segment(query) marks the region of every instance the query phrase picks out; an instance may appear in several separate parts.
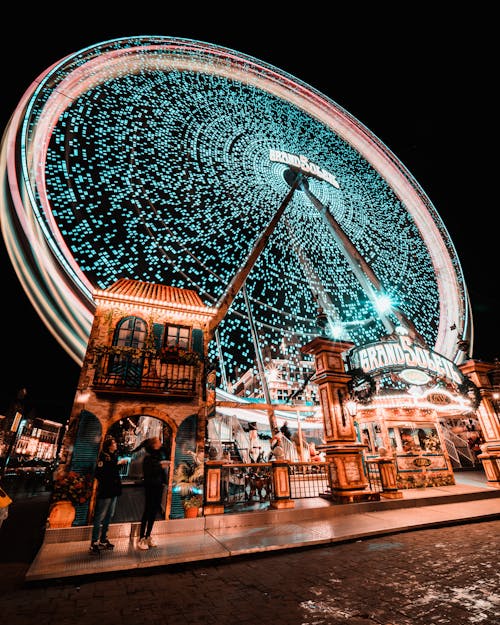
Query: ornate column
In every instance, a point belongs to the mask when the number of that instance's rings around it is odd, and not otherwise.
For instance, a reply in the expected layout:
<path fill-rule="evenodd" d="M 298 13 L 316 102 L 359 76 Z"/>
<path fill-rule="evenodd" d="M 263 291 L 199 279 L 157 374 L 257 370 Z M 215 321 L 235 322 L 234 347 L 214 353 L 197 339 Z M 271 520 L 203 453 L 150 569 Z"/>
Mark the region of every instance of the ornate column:
<path fill-rule="evenodd" d="M 224 513 L 224 503 L 222 498 L 221 485 L 222 470 L 223 466 L 222 462 L 218 460 L 208 460 L 205 464 L 204 502 L 203 511 L 204 516 Z"/>
<path fill-rule="evenodd" d="M 476 412 L 485 442 L 481 446 L 482 453 L 477 456 L 481 461 L 484 469 L 488 484 L 495 487 L 500 488 L 500 420 L 498 410 L 498 401 L 497 396 L 500 390 L 500 362 L 489 363 L 472 359 L 459 366 L 460 370 L 473 381 L 480 391 L 481 401 Z"/>
<path fill-rule="evenodd" d="M 394 459 L 389 457 L 384 456 L 375 460 L 378 465 L 382 489 L 381 495 L 383 498 L 394 499 L 399 499 L 403 498 L 403 493 L 397 488 L 397 473 Z"/>
<path fill-rule="evenodd" d="M 324 337 L 317 337 L 301 348 L 302 353 L 314 355 L 316 371 L 311 380 L 318 386 L 320 403 L 322 408 L 326 444 L 320 447 L 325 452 L 328 465 L 328 476 L 332 499 L 338 503 L 348 503 L 380 499 L 380 495 L 367 489 L 368 484 L 363 465 L 363 450 L 365 446 L 357 441 L 353 417 L 348 412 L 345 405 L 349 396 L 348 385 L 351 376 L 346 373 L 342 354 L 354 347 L 351 342 L 333 341 Z"/>
<path fill-rule="evenodd" d="M 291 498 L 289 463 L 285 460 L 273 460 L 271 469 L 273 484 L 273 498 L 270 503 L 270 507 L 274 509 L 293 508 L 295 503 Z"/>

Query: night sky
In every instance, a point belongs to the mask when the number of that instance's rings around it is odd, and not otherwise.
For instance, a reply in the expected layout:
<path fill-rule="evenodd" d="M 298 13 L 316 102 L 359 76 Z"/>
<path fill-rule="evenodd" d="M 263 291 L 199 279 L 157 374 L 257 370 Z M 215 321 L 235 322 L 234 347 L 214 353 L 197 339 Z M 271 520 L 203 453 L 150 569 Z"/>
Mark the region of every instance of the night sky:
<path fill-rule="evenodd" d="M 321 14 L 320 4 L 294 11 L 284 9 L 270 16 L 267 3 L 238 6 L 248 14 L 234 13 L 234 8 L 223 13 L 220 5 L 201 10 L 190 8 L 143 17 L 139 15 L 105 18 L 86 4 L 86 16 L 61 22 L 46 14 L 11 16 L 7 29 L 4 23 L 4 52 L 0 126 L 3 131 L 13 110 L 30 83 L 51 64 L 87 46 L 118 37 L 158 35 L 188 38 L 218 44 L 255 57 L 287 72 L 325 94 L 359 120 L 386 145 L 417 179 L 443 220 L 460 258 L 472 306 L 474 326 L 473 358 L 489 361 L 500 355 L 500 334 L 498 328 L 498 226 L 493 223 L 499 214 L 494 195 L 498 173 L 493 170 L 493 129 L 498 125 L 492 115 L 492 84 L 497 74 L 489 31 L 494 16 L 445 16 L 379 13 L 361 14 L 361 9 L 331 9 L 331 13 Z M 68 417 L 80 370 L 41 322 L 15 276 L 1 240 L 0 249 L 3 293 L 1 314 L 4 344 L 0 397 L 0 414 L 4 414 L 19 387 L 27 387 L 29 403 L 40 417 L 63 421 Z"/>

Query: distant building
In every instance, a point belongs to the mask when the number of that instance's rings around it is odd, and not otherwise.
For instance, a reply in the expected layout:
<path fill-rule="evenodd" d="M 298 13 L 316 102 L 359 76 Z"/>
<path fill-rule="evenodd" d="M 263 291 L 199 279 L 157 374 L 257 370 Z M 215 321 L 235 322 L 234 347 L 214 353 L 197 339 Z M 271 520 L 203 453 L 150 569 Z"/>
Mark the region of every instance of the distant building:
<path fill-rule="evenodd" d="M 263 358 L 267 384 L 272 403 L 296 402 L 316 404 L 316 386 L 308 381 L 314 372 L 314 362 L 300 354 L 294 341 L 283 339 L 279 349 L 274 355 L 272 348 L 265 346 L 263 350 Z M 247 398 L 264 398 L 264 392 L 258 368 L 252 366 L 232 384 L 232 394 Z"/>
<path fill-rule="evenodd" d="M 12 457 L 21 460 L 33 460 L 54 461 L 57 455 L 58 443 L 62 424 L 50 420 L 39 418 L 34 418 L 21 421 L 16 442 L 13 450 Z"/>

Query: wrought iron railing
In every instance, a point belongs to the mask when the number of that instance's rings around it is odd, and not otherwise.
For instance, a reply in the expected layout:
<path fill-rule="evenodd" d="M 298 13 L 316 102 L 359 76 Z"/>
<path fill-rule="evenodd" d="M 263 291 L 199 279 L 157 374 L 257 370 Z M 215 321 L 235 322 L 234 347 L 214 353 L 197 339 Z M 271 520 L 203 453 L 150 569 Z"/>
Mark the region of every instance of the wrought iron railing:
<path fill-rule="evenodd" d="M 248 509 L 256 504 L 258 509 L 268 506 L 274 498 L 273 485 L 273 463 L 234 463 L 220 465 L 220 483 L 221 502 L 224 506 L 225 512 L 233 512 L 240 509 L 244 506 Z M 331 493 L 328 477 L 328 462 L 292 462 L 288 463 L 289 489 L 291 499 L 300 499 L 322 497 L 328 498 Z M 368 482 L 368 489 L 374 493 L 383 492 L 384 488 L 381 477 L 378 459 L 368 459 L 365 463 L 365 472 Z"/>
<path fill-rule="evenodd" d="M 272 497 L 272 486 L 271 463 L 236 463 L 234 464 L 226 464 L 222 466 L 221 475 L 221 496 L 225 506 L 244 503 L 248 504 L 257 503 L 269 503 Z"/>
<path fill-rule="evenodd" d="M 114 347 L 101 349 L 94 359 L 95 372 L 93 380 L 93 387 L 100 390 L 113 390 L 128 391 L 186 396 L 191 396 L 195 395 L 199 366 L 195 363 L 187 363 L 181 358 L 170 357 L 167 363 L 161 355 L 145 350 L 133 350 L 121 352 Z"/>
<path fill-rule="evenodd" d="M 329 488 L 327 470 L 327 464 L 323 462 L 295 462 L 289 464 L 290 470 L 290 490 L 292 499 L 311 498 L 320 496 L 328 492 Z"/>
<path fill-rule="evenodd" d="M 365 463 L 365 469 L 368 482 L 369 489 L 373 492 L 382 492 L 383 488 L 380 472 L 380 468 L 377 459 L 367 459 Z"/>

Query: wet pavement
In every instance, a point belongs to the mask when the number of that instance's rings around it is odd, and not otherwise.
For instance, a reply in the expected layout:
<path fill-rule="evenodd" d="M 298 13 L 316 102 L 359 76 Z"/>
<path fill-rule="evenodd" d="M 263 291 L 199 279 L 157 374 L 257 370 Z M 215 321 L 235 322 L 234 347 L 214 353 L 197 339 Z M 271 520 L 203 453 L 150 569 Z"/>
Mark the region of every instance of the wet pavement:
<path fill-rule="evenodd" d="M 40 495 L 15 505 L 0 532 L 0 612 L 3 622 L 15 625 L 96 625 L 112 625 L 120 623 L 175 625 L 189 623 L 219 624 L 334 625 L 345 623 L 352 625 L 475 625 L 500 625 L 500 548 L 500 516 L 486 520 L 479 518 L 441 524 L 420 529 L 347 539 L 329 544 L 304 545 L 281 550 L 263 551 L 193 562 L 181 562 L 151 567 L 31 582 L 27 584 L 25 577 L 39 549 L 49 497 Z M 425 506 L 413 509 L 417 515 L 430 508 Z"/>
<path fill-rule="evenodd" d="M 499 625 L 500 607 L 498 555 L 500 551 L 500 520 L 420 530 L 322 547 L 253 554 L 228 560 L 174 565 L 107 576 L 15 587 L 0 596 L 2 622 L 17 625 L 112 625 L 120 623 L 140 625 L 214 624 L 267 625 L 429 625 L 433 624 L 466 625 Z"/>
<path fill-rule="evenodd" d="M 486 484 L 484 477 L 469 474 L 456 477 L 456 484 L 438 487 L 403 490 L 399 499 L 385 499 L 340 505 L 321 497 L 295 500 L 295 507 L 288 509 L 260 509 L 187 519 L 156 520 L 153 533 L 157 546 L 146 551 L 137 549 L 139 522 L 113 523 L 107 535 L 116 546 L 112 552 L 103 552 L 97 557 L 89 555 L 91 526 L 80 526 L 62 529 L 50 528 L 46 529 L 43 543 L 26 574 L 27 582 L 110 573 L 196 561 L 230 558 L 246 554 L 341 542 L 372 536 L 474 520 L 488 520 L 500 517 L 500 490 Z"/>

